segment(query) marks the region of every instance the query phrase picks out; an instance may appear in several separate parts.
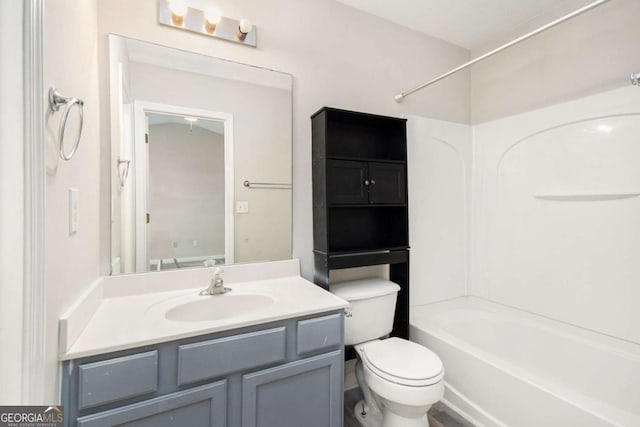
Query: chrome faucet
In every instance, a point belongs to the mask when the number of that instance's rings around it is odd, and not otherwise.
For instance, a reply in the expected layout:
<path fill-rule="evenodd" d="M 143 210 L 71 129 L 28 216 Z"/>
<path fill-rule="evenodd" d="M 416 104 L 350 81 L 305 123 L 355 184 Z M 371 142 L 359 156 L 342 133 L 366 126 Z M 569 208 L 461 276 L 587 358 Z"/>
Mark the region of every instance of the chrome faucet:
<path fill-rule="evenodd" d="M 224 287 L 224 281 L 222 277 L 223 271 L 221 267 L 217 267 L 212 270 L 212 277 L 209 286 L 205 290 L 200 291 L 199 295 L 204 296 L 210 296 L 223 294 L 231 291 L 231 289 Z M 209 267 L 213 267 L 216 263 L 212 261 L 205 261 L 205 266 Z"/>

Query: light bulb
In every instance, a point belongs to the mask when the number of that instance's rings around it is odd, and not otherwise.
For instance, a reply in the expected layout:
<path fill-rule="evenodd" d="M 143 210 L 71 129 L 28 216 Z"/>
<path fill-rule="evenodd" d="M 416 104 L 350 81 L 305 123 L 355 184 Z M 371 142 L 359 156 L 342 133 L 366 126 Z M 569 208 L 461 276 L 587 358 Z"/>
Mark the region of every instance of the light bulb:
<path fill-rule="evenodd" d="M 212 7 L 208 7 L 204 12 L 204 16 L 208 24 L 215 25 L 219 23 L 221 19 L 221 15 L 220 11 L 216 8 Z"/>
<path fill-rule="evenodd" d="M 205 10 L 204 9 L 205 24 L 205 28 L 208 33 L 213 33 L 216 29 L 217 24 L 221 21 L 221 15 L 218 9 L 210 7 Z"/>
<path fill-rule="evenodd" d="M 253 27 L 253 25 L 251 21 L 245 18 L 241 19 L 239 24 L 239 28 L 238 28 L 241 34 L 245 35 L 252 31 Z"/>
<path fill-rule="evenodd" d="M 169 8 L 172 13 L 173 14 L 179 17 L 183 17 L 186 13 L 188 8 L 186 0 L 171 0 L 169 3 Z"/>
<path fill-rule="evenodd" d="M 172 21 L 174 25 L 179 26 L 183 24 L 184 20 L 184 16 L 187 12 L 188 8 L 186 0 L 170 0 L 169 4 L 169 8 L 172 14 Z"/>

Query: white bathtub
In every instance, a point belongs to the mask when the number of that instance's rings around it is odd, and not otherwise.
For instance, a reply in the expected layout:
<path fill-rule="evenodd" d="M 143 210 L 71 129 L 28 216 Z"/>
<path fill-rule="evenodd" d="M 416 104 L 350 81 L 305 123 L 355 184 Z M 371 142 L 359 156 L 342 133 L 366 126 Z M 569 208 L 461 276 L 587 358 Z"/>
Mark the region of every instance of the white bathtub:
<path fill-rule="evenodd" d="M 465 297 L 443 302 L 411 308 L 410 331 L 412 340 L 425 345 L 439 355 L 445 367 L 445 402 L 459 411 L 477 425 L 520 427 L 542 427 L 640 426 L 640 345 L 620 340 L 474 297 Z"/>

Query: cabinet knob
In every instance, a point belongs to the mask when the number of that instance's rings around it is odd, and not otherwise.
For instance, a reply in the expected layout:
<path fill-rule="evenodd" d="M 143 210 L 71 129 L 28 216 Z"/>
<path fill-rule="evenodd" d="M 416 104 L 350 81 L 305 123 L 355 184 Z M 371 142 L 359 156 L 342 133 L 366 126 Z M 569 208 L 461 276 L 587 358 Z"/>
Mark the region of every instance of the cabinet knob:
<path fill-rule="evenodd" d="M 371 185 L 375 185 L 376 184 L 375 180 L 372 179 L 370 182 Z"/>
<path fill-rule="evenodd" d="M 364 183 L 365 186 L 369 186 L 370 184 L 369 180 L 365 180 Z"/>

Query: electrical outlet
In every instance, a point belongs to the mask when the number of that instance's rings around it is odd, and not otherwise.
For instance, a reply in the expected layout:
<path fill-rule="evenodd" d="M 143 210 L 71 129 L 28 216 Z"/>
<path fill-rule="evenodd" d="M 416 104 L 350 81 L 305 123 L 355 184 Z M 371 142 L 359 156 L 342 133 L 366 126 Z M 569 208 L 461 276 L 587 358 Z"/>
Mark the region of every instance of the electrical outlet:
<path fill-rule="evenodd" d="M 172 248 L 177 249 L 178 247 L 178 242 L 177 240 L 173 240 L 172 242 L 171 240 L 171 244 Z"/>
<path fill-rule="evenodd" d="M 236 213 L 248 213 L 249 211 L 249 202 L 247 201 L 237 201 L 236 204 Z"/>

